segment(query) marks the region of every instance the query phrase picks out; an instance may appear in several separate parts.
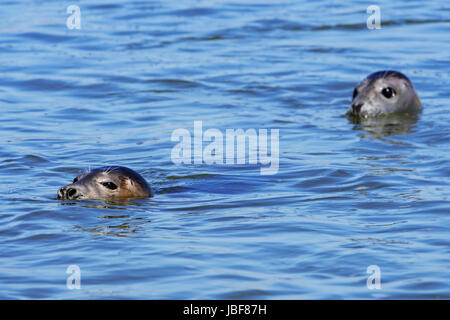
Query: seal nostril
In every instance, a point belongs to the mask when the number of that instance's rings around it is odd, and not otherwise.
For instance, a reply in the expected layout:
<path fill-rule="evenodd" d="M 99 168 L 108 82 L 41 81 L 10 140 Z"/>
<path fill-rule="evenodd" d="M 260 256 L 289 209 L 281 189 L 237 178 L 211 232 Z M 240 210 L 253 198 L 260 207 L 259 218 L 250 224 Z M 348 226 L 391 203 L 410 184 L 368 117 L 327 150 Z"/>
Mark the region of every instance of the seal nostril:
<path fill-rule="evenodd" d="M 67 191 L 67 197 L 72 197 L 77 193 L 76 189 L 73 188 L 69 188 Z"/>
<path fill-rule="evenodd" d="M 356 103 L 358 104 L 353 104 L 352 107 L 353 112 L 355 113 L 359 113 L 363 105 L 363 103 Z"/>

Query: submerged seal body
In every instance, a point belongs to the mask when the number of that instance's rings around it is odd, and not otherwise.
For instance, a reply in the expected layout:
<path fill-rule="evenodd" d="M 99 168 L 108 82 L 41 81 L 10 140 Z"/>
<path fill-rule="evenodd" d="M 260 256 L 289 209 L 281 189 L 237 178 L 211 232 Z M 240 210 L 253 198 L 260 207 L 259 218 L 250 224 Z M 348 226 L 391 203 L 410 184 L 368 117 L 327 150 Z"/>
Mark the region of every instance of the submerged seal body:
<path fill-rule="evenodd" d="M 151 197 L 153 193 L 151 188 L 142 176 L 127 167 L 114 166 L 93 169 L 78 176 L 73 181 L 73 183 L 67 185 L 58 190 L 57 199 L 67 199 L 71 200 L 80 199 L 104 199 L 108 200 L 123 199 L 142 198 Z"/>
<path fill-rule="evenodd" d="M 421 111 L 422 107 L 420 100 L 410 80 L 403 74 L 397 71 L 387 70 L 373 73 L 368 76 L 354 89 L 352 103 L 346 115 L 359 116 L 366 118 L 400 112 L 405 112 L 416 113 Z"/>

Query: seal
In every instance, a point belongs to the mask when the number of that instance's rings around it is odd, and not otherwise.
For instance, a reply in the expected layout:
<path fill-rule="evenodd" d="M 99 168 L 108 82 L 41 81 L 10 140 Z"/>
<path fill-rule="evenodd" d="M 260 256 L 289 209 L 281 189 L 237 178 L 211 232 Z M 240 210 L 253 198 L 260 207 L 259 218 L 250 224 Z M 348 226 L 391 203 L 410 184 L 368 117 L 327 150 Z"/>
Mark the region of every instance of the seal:
<path fill-rule="evenodd" d="M 109 166 L 107 167 L 102 167 L 91 170 L 80 175 L 75 178 L 72 183 L 60 188 L 57 193 L 57 199 L 61 200 L 65 199 L 72 200 L 80 199 L 115 200 L 141 198 L 145 198 L 153 196 L 152 189 L 141 175 L 126 167 L 116 166 Z"/>
<path fill-rule="evenodd" d="M 397 71 L 389 70 L 374 72 L 368 76 L 354 89 L 352 101 L 351 105 L 347 112 L 347 115 L 356 116 L 365 118 L 396 113 L 419 113 L 422 109 L 422 105 L 418 96 L 410 80 L 403 74 Z"/>

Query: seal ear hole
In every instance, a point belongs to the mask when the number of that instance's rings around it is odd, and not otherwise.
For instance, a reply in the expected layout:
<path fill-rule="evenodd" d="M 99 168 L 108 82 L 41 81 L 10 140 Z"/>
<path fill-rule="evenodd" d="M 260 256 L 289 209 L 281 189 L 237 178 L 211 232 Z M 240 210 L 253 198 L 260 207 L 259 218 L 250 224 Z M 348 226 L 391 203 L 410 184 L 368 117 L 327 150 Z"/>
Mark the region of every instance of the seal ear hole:
<path fill-rule="evenodd" d="M 111 182 L 102 182 L 101 184 L 107 188 L 111 190 L 113 190 L 117 189 L 117 185 L 115 183 Z"/>
<path fill-rule="evenodd" d="M 395 89 L 394 89 L 390 87 L 386 87 L 381 90 L 382 95 L 386 98 L 389 99 L 396 95 L 396 93 Z"/>
<path fill-rule="evenodd" d="M 79 179 L 80 178 L 76 177 L 73 179 L 73 183 L 77 182 Z"/>
<path fill-rule="evenodd" d="M 356 95 L 357 97 L 358 92 L 357 88 L 355 88 L 353 92 L 353 99 L 355 99 Z"/>

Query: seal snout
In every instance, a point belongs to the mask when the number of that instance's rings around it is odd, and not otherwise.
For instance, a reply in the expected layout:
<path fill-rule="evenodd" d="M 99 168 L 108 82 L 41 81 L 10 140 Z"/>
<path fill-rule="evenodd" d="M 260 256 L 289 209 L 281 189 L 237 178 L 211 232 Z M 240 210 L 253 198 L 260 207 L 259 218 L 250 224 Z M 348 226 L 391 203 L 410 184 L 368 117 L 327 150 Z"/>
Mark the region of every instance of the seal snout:
<path fill-rule="evenodd" d="M 79 196 L 78 190 L 72 187 L 65 186 L 58 190 L 58 193 L 57 198 L 60 199 L 69 199 L 67 200 L 73 199 L 71 200 L 78 198 Z"/>
<path fill-rule="evenodd" d="M 358 103 L 357 103 L 352 104 L 351 108 L 352 107 L 353 114 L 357 114 L 361 112 L 360 111 L 363 105 L 364 104 L 360 102 Z"/>

